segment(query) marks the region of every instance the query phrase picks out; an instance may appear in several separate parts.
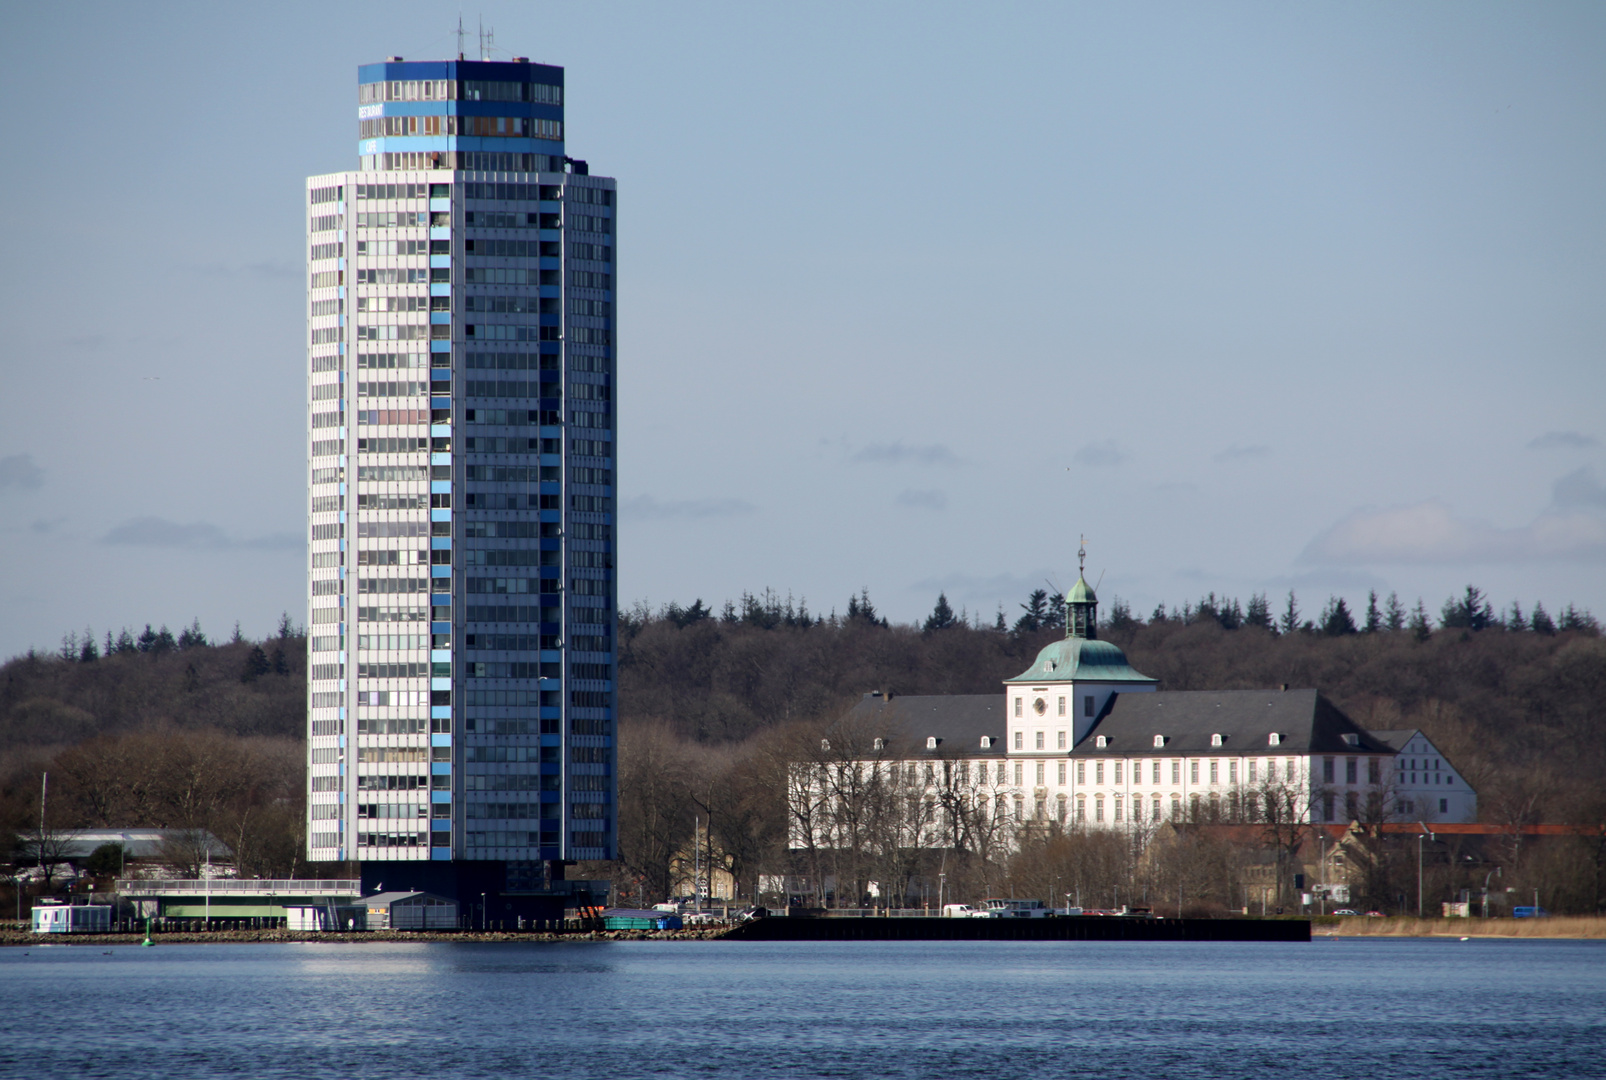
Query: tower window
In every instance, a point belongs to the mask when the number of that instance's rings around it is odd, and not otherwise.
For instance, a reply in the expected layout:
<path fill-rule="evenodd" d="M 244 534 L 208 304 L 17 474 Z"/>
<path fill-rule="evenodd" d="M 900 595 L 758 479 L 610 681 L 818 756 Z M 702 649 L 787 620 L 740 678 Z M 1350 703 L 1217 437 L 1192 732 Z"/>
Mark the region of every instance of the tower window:
<path fill-rule="evenodd" d="M 1084 698 L 1083 713 L 1084 717 L 1090 718 L 1094 716 L 1094 703 L 1095 699 L 1093 695 L 1086 695 Z"/>

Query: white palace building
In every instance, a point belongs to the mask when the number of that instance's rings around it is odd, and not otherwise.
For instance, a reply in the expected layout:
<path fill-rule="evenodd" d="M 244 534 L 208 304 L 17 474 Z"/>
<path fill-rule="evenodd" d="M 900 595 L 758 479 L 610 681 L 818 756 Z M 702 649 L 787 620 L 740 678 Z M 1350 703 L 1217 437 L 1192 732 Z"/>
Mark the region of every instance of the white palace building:
<path fill-rule="evenodd" d="M 913 846 L 950 847 L 959 828 L 997 830 L 1054 822 L 1090 828 L 1134 829 L 1172 821 L 1253 823 L 1274 820 L 1331 823 L 1395 821 L 1475 822 L 1476 792 L 1421 731 L 1365 731 L 1315 689 L 1160 691 L 1155 680 L 1133 669 L 1120 647 L 1097 638 L 1097 596 L 1081 575 L 1066 599 L 1067 635 L 1042 649 L 1027 671 L 1004 681 L 1003 695 L 896 696 L 880 692 L 865 695 L 821 742 L 819 758 L 795 767 L 791 786 L 793 846 L 830 846 L 843 790 L 899 791 L 906 814 L 917 818 Z M 959 822 L 969 808 L 978 820 Z"/>

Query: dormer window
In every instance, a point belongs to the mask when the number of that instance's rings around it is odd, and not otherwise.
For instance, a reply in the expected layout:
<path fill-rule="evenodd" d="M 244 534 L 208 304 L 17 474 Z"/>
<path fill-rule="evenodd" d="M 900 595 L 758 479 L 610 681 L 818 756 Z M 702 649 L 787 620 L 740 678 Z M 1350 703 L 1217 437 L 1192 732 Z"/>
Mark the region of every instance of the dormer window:
<path fill-rule="evenodd" d="M 1274 732 L 1268 734 L 1268 746 L 1276 746 L 1280 745 L 1281 739 L 1280 733 Z"/>
<path fill-rule="evenodd" d="M 1103 735 L 1096 736 L 1096 746 L 1099 748 L 1105 748 L 1108 743 L 1107 737 Z"/>
<path fill-rule="evenodd" d="M 934 736 L 929 736 L 926 742 L 926 748 L 929 750 L 933 750 L 937 748 L 939 740 Z"/>
<path fill-rule="evenodd" d="M 1166 742 L 1166 738 L 1164 735 L 1156 734 L 1153 739 L 1153 746 L 1156 748 L 1163 748 Z"/>
<path fill-rule="evenodd" d="M 991 748 L 994 741 L 992 737 L 986 736 L 985 735 L 980 737 L 980 748 L 985 750 Z"/>
<path fill-rule="evenodd" d="M 874 738 L 874 748 L 876 751 L 880 751 L 884 749 L 884 741 L 881 737 Z"/>
<path fill-rule="evenodd" d="M 1357 747 L 1359 744 L 1359 737 L 1357 733 L 1343 733 L 1341 737 L 1345 744 L 1352 747 Z"/>
<path fill-rule="evenodd" d="M 1213 733 L 1211 737 L 1211 747 L 1221 747 L 1224 742 L 1224 736 L 1219 733 Z"/>

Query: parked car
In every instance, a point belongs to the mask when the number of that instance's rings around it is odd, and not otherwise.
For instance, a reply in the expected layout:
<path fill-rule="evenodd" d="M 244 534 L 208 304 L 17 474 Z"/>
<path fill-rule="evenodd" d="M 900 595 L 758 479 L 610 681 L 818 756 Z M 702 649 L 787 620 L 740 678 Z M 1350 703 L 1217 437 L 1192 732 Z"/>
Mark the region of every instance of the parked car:
<path fill-rule="evenodd" d="M 1387 917 L 1381 911 L 1373 910 L 1365 912 L 1367 917 L 1379 917 L 1377 918 Z"/>
<path fill-rule="evenodd" d="M 1347 908 L 1342 908 L 1340 909 L 1336 909 L 1331 913 L 1336 916 L 1358 916 L 1360 912 Z"/>

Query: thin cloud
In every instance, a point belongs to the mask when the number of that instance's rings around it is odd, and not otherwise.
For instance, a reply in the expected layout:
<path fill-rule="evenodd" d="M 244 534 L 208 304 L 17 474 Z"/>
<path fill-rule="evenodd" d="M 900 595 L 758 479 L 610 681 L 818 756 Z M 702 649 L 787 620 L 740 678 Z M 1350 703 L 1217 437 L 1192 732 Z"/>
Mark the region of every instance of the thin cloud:
<path fill-rule="evenodd" d="M 1545 561 L 1593 561 L 1606 559 L 1606 516 L 1554 507 L 1547 510 L 1528 526 L 1508 529 L 1457 516 L 1449 505 L 1436 499 L 1411 505 L 1357 510 L 1312 540 L 1301 555 L 1301 561 L 1334 564 L 1391 563 L 1436 563 L 1440 564 Z"/>
<path fill-rule="evenodd" d="M 1271 448 L 1265 444 L 1243 445 L 1234 443 L 1213 455 L 1214 460 L 1218 462 L 1227 462 L 1239 460 L 1264 458 L 1270 456 Z"/>
<path fill-rule="evenodd" d="M 1091 467 L 1112 467 L 1120 464 L 1130 458 L 1130 454 L 1124 451 L 1114 439 L 1109 439 L 1099 442 L 1086 444 L 1076 451 L 1073 460 L 1078 464 Z"/>
<path fill-rule="evenodd" d="M 44 470 L 35 463 L 30 454 L 23 453 L 0 458 L 0 489 L 14 487 L 29 489 L 36 489 L 43 485 Z"/>
<path fill-rule="evenodd" d="M 704 499 L 660 501 L 648 494 L 622 500 L 619 507 L 624 515 L 642 520 L 687 519 L 703 519 L 726 518 L 754 513 L 757 509 L 744 499 Z"/>
<path fill-rule="evenodd" d="M 300 280 L 304 272 L 301 267 L 274 261 L 263 261 L 245 265 L 245 271 L 253 276 L 274 279 L 291 279 Z"/>
<path fill-rule="evenodd" d="M 946 593 L 951 600 L 973 605 L 989 605 L 1003 602 L 1012 622 L 1016 605 L 1036 588 L 1049 588 L 1045 581 L 1057 577 L 1051 569 L 1023 575 L 1004 574 L 985 577 L 959 573 L 936 577 L 929 577 L 913 583 L 909 588 L 920 593 Z"/>
<path fill-rule="evenodd" d="M 303 267 L 272 260 L 265 260 L 239 265 L 219 263 L 191 264 L 185 269 L 199 276 L 225 279 L 247 277 L 281 280 L 300 280 L 304 273 Z"/>
<path fill-rule="evenodd" d="M 162 518 L 148 516 L 131 519 L 113 528 L 100 540 L 104 544 L 115 546 L 136 546 L 194 550 L 261 549 L 287 549 L 301 546 L 305 541 L 297 534 L 279 533 L 241 540 L 233 539 L 216 525 L 204 522 L 186 524 L 173 522 Z"/>
<path fill-rule="evenodd" d="M 1562 510 L 1581 508 L 1586 509 L 1606 509 L 1606 485 L 1601 484 L 1590 467 L 1583 467 L 1558 479 L 1553 486 L 1552 507 Z"/>
<path fill-rule="evenodd" d="M 1551 431 L 1532 440 L 1526 445 L 1531 449 L 1585 449 L 1599 445 L 1598 440 L 1592 437 L 1576 431 Z"/>
<path fill-rule="evenodd" d="M 909 463 L 929 466 L 952 467 L 960 463 L 959 458 L 944 444 L 907 445 L 900 441 L 891 443 L 875 443 L 869 444 L 850 455 L 849 461 L 856 464 L 902 464 Z"/>
<path fill-rule="evenodd" d="M 945 509 L 947 505 L 946 497 L 942 491 L 933 489 L 921 490 L 907 489 L 899 493 L 895 500 L 898 505 L 913 508 L 940 511 Z"/>

